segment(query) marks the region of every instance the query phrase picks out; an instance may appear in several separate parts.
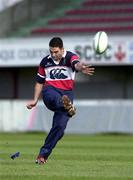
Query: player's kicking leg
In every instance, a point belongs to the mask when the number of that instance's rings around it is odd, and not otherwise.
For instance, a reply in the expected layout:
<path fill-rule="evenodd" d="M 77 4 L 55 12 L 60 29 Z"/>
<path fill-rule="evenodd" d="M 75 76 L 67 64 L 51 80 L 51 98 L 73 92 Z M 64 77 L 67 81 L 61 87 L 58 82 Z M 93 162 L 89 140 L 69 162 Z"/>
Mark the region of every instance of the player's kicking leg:
<path fill-rule="evenodd" d="M 68 113 L 70 117 L 71 117 L 76 114 L 76 109 L 73 105 L 71 101 L 68 97 L 67 95 L 63 95 L 62 97 L 62 101 L 64 108 Z"/>

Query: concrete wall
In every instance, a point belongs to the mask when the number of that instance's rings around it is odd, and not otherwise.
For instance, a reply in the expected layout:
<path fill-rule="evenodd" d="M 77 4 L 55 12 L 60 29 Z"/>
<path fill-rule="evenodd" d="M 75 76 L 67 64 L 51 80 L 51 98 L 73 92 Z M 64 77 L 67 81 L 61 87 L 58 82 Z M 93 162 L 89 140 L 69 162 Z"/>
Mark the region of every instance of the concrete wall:
<path fill-rule="evenodd" d="M 132 122 L 133 113 L 132 109 L 133 105 L 133 101 L 129 100 L 118 100 L 114 101 L 110 100 L 94 100 L 88 101 L 84 100 L 75 100 L 74 103 L 77 109 L 76 115 L 69 121 L 66 129 L 66 133 L 73 134 L 71 133 L 82 134 L 107 133 L 129 133 L 133 134 L 133 120 Z M 39 131 L 48 132 L 51 128 L 52 122 L 53 112 L 47 109 L 42 102 L 38 102 L 37 106 L 31 110 L 26 109 L 26 105 L 27 101 L 7 101 L 3 100 L 5 101 L 0 101 L 0 132 L 4 132 L 27 131 Z"/>

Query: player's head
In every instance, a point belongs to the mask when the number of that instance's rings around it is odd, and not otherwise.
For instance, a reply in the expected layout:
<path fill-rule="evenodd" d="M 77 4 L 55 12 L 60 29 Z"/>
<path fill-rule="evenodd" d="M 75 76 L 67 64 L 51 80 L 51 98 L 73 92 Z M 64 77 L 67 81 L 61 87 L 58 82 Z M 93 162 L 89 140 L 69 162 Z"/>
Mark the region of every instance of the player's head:
<path fill-rule="evenodd" d="M 49 47 L 59 47 L 60 49 L 63 48 L 63 42 L 61 38 L 59 37 L 54 37 L 50 40 L 49 45 Z"/>
<path fill-rule="evenodd" d="M 57 61 L 61 59 L 64 53 L 63 41 L 62 40 L 60 37 L 55 37 L 51 39 L 49 43 L 49 47 L 50 53 L 52 58 Z"/>

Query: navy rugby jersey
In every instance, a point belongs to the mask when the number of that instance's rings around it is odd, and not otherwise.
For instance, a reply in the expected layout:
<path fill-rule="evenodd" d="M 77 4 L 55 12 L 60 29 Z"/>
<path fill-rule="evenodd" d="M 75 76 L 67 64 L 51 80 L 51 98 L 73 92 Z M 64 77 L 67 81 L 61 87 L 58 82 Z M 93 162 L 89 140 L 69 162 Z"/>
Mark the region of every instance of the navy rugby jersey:
<path fill-rule="evenodd" d="M 65 51 L 63 57 L 59 63 L 58 64 L 52 59 L 50 55 L 47 56 L 43 58 L 38 69 L 37 78 L 37 82 L 42 83 L 45 85 L 43 86 L 48 86 L 48 85 L 65 90 L 72 90 L 73 88 L 74 81 L 75 75 L 75 70 L 74 65 L 78 62 L 79 62 L 78 57 L 77 55 L 69 51 Z"/>

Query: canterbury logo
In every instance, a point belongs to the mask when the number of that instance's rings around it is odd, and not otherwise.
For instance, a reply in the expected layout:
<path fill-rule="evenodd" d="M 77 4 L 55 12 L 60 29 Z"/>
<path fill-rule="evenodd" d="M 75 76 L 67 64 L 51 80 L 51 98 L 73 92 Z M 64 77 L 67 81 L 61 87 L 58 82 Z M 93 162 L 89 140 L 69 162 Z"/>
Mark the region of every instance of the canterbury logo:
<path fill-rule="evenodd" d="M 66 79 L 68 76 L 65 75 L 64 72 L 67 71 L 67 70 L 63 68 L 62 69 L 56 68 L 58 69 L 52 69 L 50 72 L 50 78 L 53 79 Z"/>

